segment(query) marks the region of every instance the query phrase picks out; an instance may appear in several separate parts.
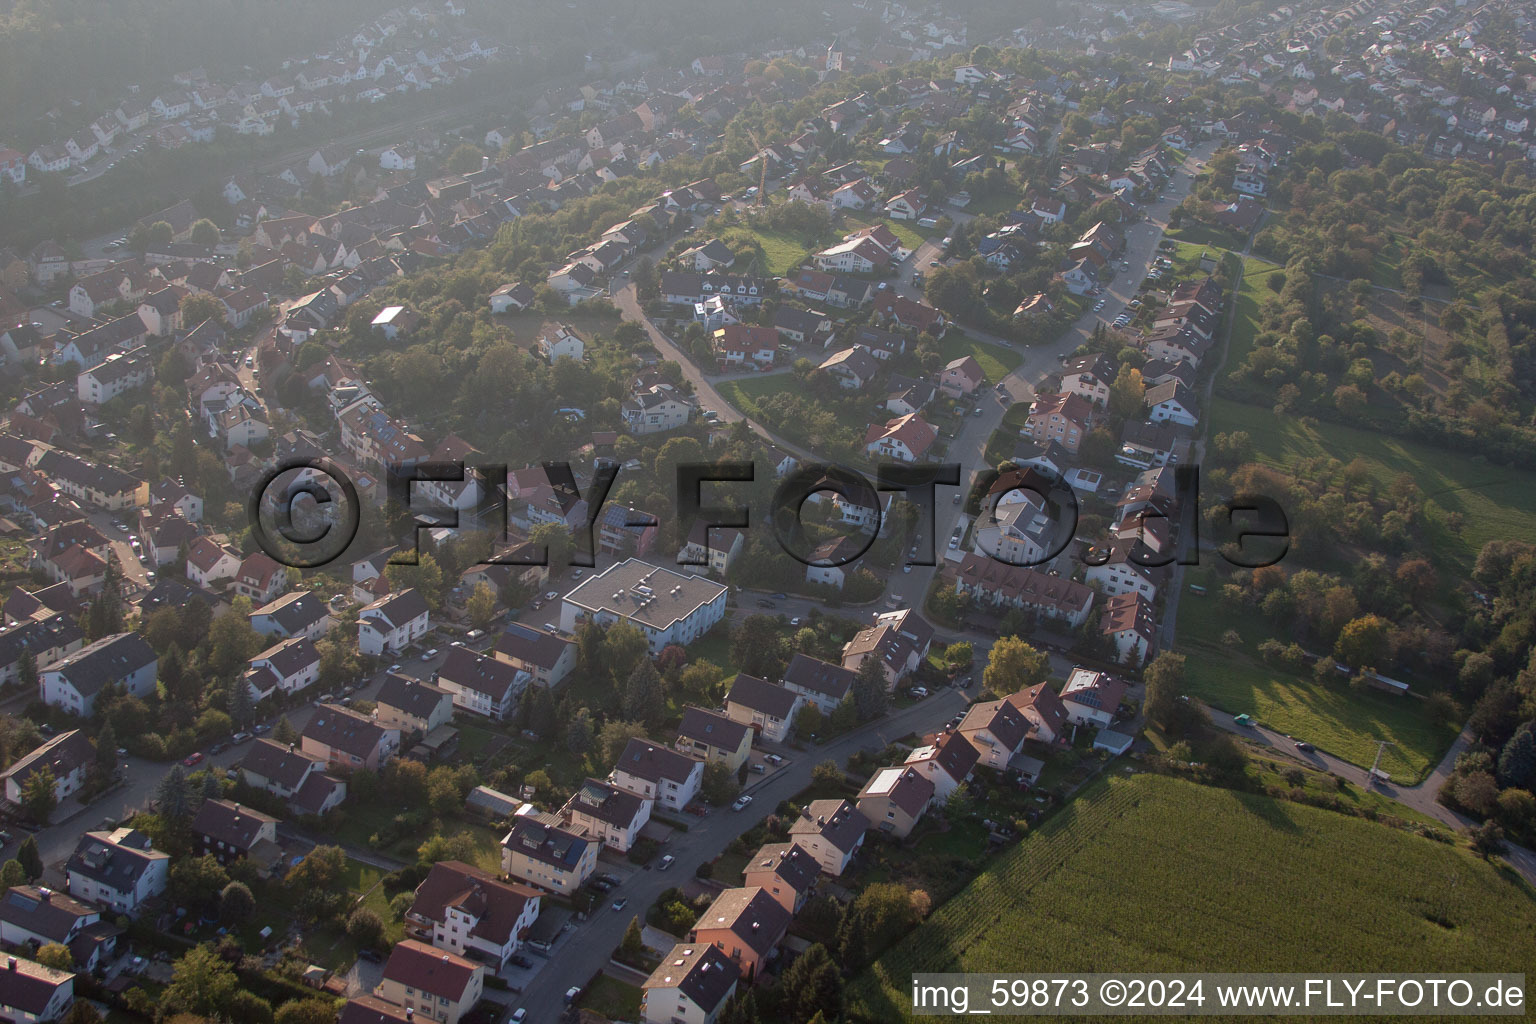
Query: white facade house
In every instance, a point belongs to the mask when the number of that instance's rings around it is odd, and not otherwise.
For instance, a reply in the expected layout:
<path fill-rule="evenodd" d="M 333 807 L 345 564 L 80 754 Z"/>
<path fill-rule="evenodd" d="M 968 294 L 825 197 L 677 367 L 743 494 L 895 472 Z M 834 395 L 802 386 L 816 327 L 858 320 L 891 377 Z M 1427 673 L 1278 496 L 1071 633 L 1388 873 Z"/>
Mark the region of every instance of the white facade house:
<path fill-rule="evenodd" d="M 123 686 L 128 694 L 145 698 L 154 691 L 157 677 L 157 657 L 148 643 L 137 633 L 125 632 L 102 638 L 80 649 L 43 670 L 39 682 L 42 700 L 47 704 L 84 717 L 93 715 L 96 696 L 109 684 Z"/>
<path fill-rule="evenodd" d="M 673 811 L 680 811 L 697 797 L 703 778 L 704 760 L 642 738 L 632 738 L 616 764 L 609 781 L 619 788 Z"/>
<path fill-rule="evenodd" d="M 387 652 L 395 654 L 424 636 L 430 627 L 430 612 L 424 598 L 415 589 L 407 589 L 396 593 L 390 594 L 367 605 L 360 611 L 358 624 L 360 652 L 365 655 L 380 656 Z"/>
<path fill-rule="evenodd" d="M 149 836 L 135 829 L 120 828 L 110 832 L 87 832 L 79 841 L 65 868 L 67 892 L 78 899 L 94 901 L 122 914 L 134 916 L 144 902 L 164 892 L 168 883 L 170 858 L 168 854 L 154 849 Z"/>

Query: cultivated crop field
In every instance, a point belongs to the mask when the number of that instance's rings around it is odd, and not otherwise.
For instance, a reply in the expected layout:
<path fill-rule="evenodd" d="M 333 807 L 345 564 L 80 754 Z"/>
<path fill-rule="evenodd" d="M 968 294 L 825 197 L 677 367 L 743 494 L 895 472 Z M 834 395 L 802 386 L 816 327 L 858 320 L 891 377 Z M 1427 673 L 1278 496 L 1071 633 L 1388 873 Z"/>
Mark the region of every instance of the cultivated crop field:
<path fill-rule="evenodd" d="M 1004 855 L 852 983 L 848 991 L 851 1014 L 866 1022 L 913 1019 L 908 995 L 913 972 L 1054 971 L 1230 971 L 1525 971 L 1536 953 L 1536 898 L 1464 850 L 1334 812 L 1159 776 L 1112 777 L 1096 785 Z"/>

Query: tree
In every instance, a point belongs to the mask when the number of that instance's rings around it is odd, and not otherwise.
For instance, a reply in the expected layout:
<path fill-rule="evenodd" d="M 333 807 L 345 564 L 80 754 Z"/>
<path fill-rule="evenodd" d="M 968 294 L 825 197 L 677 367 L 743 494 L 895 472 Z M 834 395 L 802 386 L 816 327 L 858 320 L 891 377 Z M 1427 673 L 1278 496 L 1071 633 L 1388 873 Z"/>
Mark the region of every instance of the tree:
<path fill-rule="evenodd" d="M 889 690 L 881 660 L 870 654 L 861 663 L 850 688 L 850 697 L 859 721 L 869 721 L 884 714 L 889 705 Z"/>
<path fill-rule="evenodd" d="M 1493 821 L 1489 820 L 1470 830 L 1473 850 L 1486 860 L 1505 853 L 1507 849 L 1504 839 L 1505 835 L 1503 828 Z"/>
<path fill-rule="evenodd" d="M 1520 728 L 1504 746 L 1498 761 L 1498 779 L 1503 786 L 1522 789 L 1527 788 L 1536 780 L 1536 724 L 1528 722 Z"/>
<path fill-rule="evenodd" d="M 186 1013 L 205 1018 L 217 1017 L 227 1012 L 239 991 L 239 981 L 231 965 L 219 955 L 212 944 L 204 943 L 185 953 L 176 963 L 170 984 L 163 992 L 159 1008 L 162 1018 L 178 1013 Z"/>
<path fill-rule="evenodd" d="M 813 785 L 827 787 L 840 786 L 845 780 L 845 773 L 835 760 L 828 758 L 819 762 L 813 767 L 812 778 Z"/>
<path fill-rule="evenodd" d="M 1002 637 L 993 646 L 983 676 L 984 687 L 994 693 L 1000 695 L 1012 694 L 1039 684 L 1048 678 L 1050 666 L 1048 655 L 1016 636 Z"/>
<path fill-rule="evenodd" d="M 15 886 L 27 884 L 29 880 L 23 867 L 17 859 L 13 858 L 5 861 L 0 867 L 0 888 L 9 889 Z"/>
<path fill-rule="evenodd" d="M 1349 620 L 1341 630 L 1335 645 L 1334 656 L 1345 664 L 1355 669 L 1375 666 L 1382 663 L 1388 654 L 1391 623 L 1381 616 L 1369 614 Z"/>
<path fill-rule="evenodd" d="M 158 814 L 174 828 L 179 826 L 190 820 L 192 813 L 192 797 L 186 774 L 182 766 L 178 764 L 173 766 L 157 787 L 155 801 L 155 807 Z"/>
<path fill-rule="evenodd" d="M 1144 399 L 1146 391 L 1140 370 L 1129 368 L 1118 374 L 1111 386 L 1108 402 L 1109 409 L 1114 415 L 1124 418 L 1141 418 L 1144 412 Z"/>
<path fill-rule="evenodd" d="M 366 907 L 359 907 L 351 913 L 347 921 L 347 933 L 359 947 L 376 947 L 384 935 L 384 925 L 377 913 Z"/>
<path fill-rule="evenodd" d="M 20 806 L 24 813 L 31 821 L 46 825 L 57 804 L 57 796 L 56 791 L 57 779 L 50 765 L 43 765 L 34 769 L 22 785 Z"/>
<path fill-rule="evenodd" d="M 210 320 L 216 325 L 222 325 L 225 321 L 226 307 L 220 299 L 210 294 L 189 294 L 183 297 L 179 305 L 183 324 L 189 329 Z"/>
<path fill-rule="evenodd" d="M 590 711 L 586 708 L 580 708 L 571 720 L 566 731 L 566 742 L 568 750 L 574 754 L 581 755 L 586 753 L 591 749 L 594 739 L 594 727 Z"/>
<path fill-rule="evenodd" d="M 44 870 L 44 866 L 35 836 L 30 834 L 18 850 L 16 859 L 20 864 L 28 881 L 34 881 L 42 877 Z"/>
<path fill-rule="evenodd" d="M 75 968 L 73 956 L 67 946 L 56 942 L 51 942 L 42 946 L 38 951 L 35 958 L 37 963 L 55 970 L 73 973 Z"/>
<path fill-rule="evenodd" d="M 715 806 L 721 806 L 734 800 L 740 790 L 735 775 L 724 761 L 711 761 L 705 764 L 700 791 L 705 800 Z"/>
<path fill-rule="evenodd" d="M 446 170 L 453 173 L 462 174 L 480 170 L 485 153 L 478 147 L 468 143 L 464 143 L 457 146 L 449 155 L 444 165 Z"/>
<path fill-rule="evenodd" d="M 1143 712 L 1148 720 L 1164 726 L 1172 722 L 1181 694 L 1185 665 L 1185 655 L 1165 651 L 1150 663 L 1144 673 L 1145 693 Z"/>
<path fill-rule="evenodd" d="M 39 676 L 35 654 L 29 649 L 25 649 L 18 660 L 18 678 L 24 692 L 35 693 L 39 684 Z"/>
<path fill-rule="evenodd" d="M 230 608 L 213 619 L 209 632 L 209 664 L 215 674 L 226 678 L 231 676 L 265 646 L 263 639 L 252 626 L 249 618 L 252 608 L 250 600 L 244 596 L 235 598 Z"/>
<path fill-rule="evenodd" d="M 796 1024 L 806 1024 L 820 1014 L 827 1019 L 838 1019 L 843 1009 L 843 984 L 840 971 L 825 946 L 817 942 L 807 948 L 783 974 L 780 990 L 786 995 L 788 1019 Z"/>
<path fill-rule="evenodd" d="M 761 614 L 753 614 L 746 617 L 731 636 L 731 656 L 742 672 L 762 678 L 779 678 L 787 662 L 784 653 L 777 619 Z"/>
<path fill-rule="evenodd" d="M 274 1020 L 276 1024 L 335 1024 L 336 1014 L 336 1006 L 333 1001 L 322 999 L 298 999 L 285 1001 L 276 1011 Z"/>
<path fill-rule="evenodd" d="M 211 853 L 200 857 L 184 858 L 175 864 L 170 875 L 171 890 L 178 902 L 189 905 L 201 911 L 212 910 L 220 905 L 223 890 L 230 884 L 229 874 Z"/>
<path fill-rule="evenodd" d="M 823 727 L 824 718 L 818 706 L 812 703 L 806 703 L 796 712 L 793 726 L 793 730 L 796 737 L 804 742 L 814 735 L 818 735 Z"/>
<path fill-rule="evenodd" d="M 286 715 L 280 718 L 273 730 L 273 738 L 277 743 L 288 745 L 296 743 L 300 735 Z"/>
<path fill-rule="evenodd" d="M 642 658 L 629 675 L 623 689 L 622 711 L 626 718 L 652 725 L 657 723 L 665 710 L 665 696 L 661 677 L 654 665 L 648 658 Z"/>
<path fill-rule="evenodd" d="M 1499 790 L 1494 776 L 1486 770 L 1476 770 L 1468 773 L 1455 780 L 1454 796 L 1458 803 L 1474 813 L 1484 816 L 1491 814 L 1496 805 Z"/>
<path fill-rule="evenodd" d="M 628 959 L 638 958 L 644 950 L 643 936 L 638 916 L 634 916 L 631 920 L 624 934 L 619 947 L 621 955 Z"/>
<path fill-rule="evenodd" d="M 193 223 L 190 233 L 190 240 L 193 244 L 210 247 L 218 245 L 223 238 L 216 224 L 211 219 L 202 218 Z"/>
<path fill-rule="evenodd" d="M 880 882 L 869 885 L 850 903 L 838 932 L 839 960 L 845 970 L 856 972 L 869 964 L 891 943 L 898 939 L 918 922 L 907 888 L 899 884 Z"/>
<path fill-rule="evenodd" d="M 475 628 L 484 629 L 490 624 L 496 613 L 497 595 L 483 579 L 475 587 L 466 605 L 466 609 L 470 622 Z"/>
<path fill-rule="evenodd" d="M 162 251 L 174 242 L 174 229 L 167 221 L 156 221 L 149 226 L 146 241 L 148 246 L 153 249 Z"/>
<path fill-rule="evenodd" d="M 96 737 L 95 767 L 99 777 L 105 780 L 113 776 L 117 767 L 117 753 L 118 745 L 115 731 L 110 720 L 104 722 Z"/>
<path fill-rule="evenodd" d="M 255 909 L 255 900 L 250 888 L 241 882 L 233 881 L 224 887 L 220 894 L 219 903 L 220 918 L 224 923 L 237 926 L 249 920 Z"/>
<path fill-rule="evenodd" d="M 92 1003 L 85 999 L 77 999 L 62 1019 L 62 1024 L 102 1024 L 102 1016 Z"/>
<path fill-rule="evenodd" d="M 616 720 L 605 722 L 598 735 L 598 748 L 604 762 L 609 764 L 616 763 L 632 738 L 645 738 L 647 731 L 641 722 Z"/>

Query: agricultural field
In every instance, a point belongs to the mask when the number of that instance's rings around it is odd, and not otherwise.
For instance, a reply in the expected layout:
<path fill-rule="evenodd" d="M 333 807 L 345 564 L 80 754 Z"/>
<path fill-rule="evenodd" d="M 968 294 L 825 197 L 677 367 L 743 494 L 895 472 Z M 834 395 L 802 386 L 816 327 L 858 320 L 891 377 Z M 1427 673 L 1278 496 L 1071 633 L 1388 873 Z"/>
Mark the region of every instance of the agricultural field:
<path fill-rule="evenodd" d="M 1529 893 L 1465 850 L 1335 812 L 1160 776 L 1138 775 L 1099 782 L 993 864 L 849 985 L 850 1017 L 869 1022 L 915 1019 L 908 997 L 913 972 L 1016 971 L 1047 965 L 1055 971 L 1101 971 L 1107 963 L 1125 972 L 1238 971 L 1258 963 L 1275 972 L 1334 971 L 1525 971 L 1530 961 L 1530 936 L 1536 928 L 1536 905 Z"/>

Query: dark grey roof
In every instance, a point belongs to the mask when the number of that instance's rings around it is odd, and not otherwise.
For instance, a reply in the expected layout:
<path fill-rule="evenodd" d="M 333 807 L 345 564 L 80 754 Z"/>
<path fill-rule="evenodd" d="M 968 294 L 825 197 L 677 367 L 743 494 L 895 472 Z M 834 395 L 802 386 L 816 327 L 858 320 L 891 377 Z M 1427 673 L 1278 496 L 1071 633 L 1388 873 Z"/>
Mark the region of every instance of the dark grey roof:
<path fill-rule="evenodd" d="M 241 768 L 291 791 L 300 784 L 313 765 L 319 763 L 317 759 L 272 740 L 258 739 L 240 763 Z"/>
<path fill-rule="evenodd" d="M 787 718 L 800 696 L 784 687 L 745 673 L 740 673 L 735 677 L 727 698 L 727 704 L 734 703 L 755 711 L 759 711 L 772 717 Z"/>
<path fill-rule="evenodd" d="M 644 988 L 677 988 L 707 1014 L 719 1007 L 734 989 L 740 978 L 740 968 L 717 947 L 708 943 L 678 943 L 662 961 L 644 984 Z"/>
<path fill-rule="evenodd" d="M 20 928 L 53 942 L 66 943 L 77 927 L 99 920 L 100 912 L 96 907 L 80 902 L 65 894 L 32 885 L 12 886 L 0 899 L 0 921 Z"/>
<path fill-rule="evenodd" d="M 395 709 L 406 715 L 418 718 L 428 718 L 438 707 L 444 698 L 452 699 L 450 692 L 439 687 L 395 673 L 389 673 L 376 694 L 375 703 Z"/>
<path fill-rule="evenodd" d="M 153 665 L 158 659 L 148 643 L 136 633 L 121 633 L 95 641 L 44 670 L 60 673 L 82 697 L 94 697 L 106 684 L 118 682 L 147 665 Z"/>
<path fill-rule="evenodd" d="M 569 641 L 546 631 L 512 622 L 498 640 L 495 649 L 497 654 L 550 670 L 571 645 Z"/>
<path fill-rule="evenodd" d="M 793 684 L 840 701 L 848 692 L 856 674 L 850 670 L 798 653 L 791 659 L 782 679 L 787 684 Z"/>
<path fill-rule="evenodd" d="M 438 679 L 485 694 L 498 704 L 506 699 L 516 684 L 520 670 L 510 664 L 486 657 L 464 647 L 452 647 L 438 672 Z"/>
<path fill-rule="evenodd" d="M 204 800 L 191 825 L 193 834 L 222 842 L 238 851 L 249 851 L 258 840 L 259 833 L 264 826 L 277 820 L 236 803 L 217 799 Z"/>
<path fill-rule="evenodd" d="M 34 772 L 44 767 L 51 768 L 56 778 L 62 778 L 80 766 L 89 763 L 94 758 L 95 748 L 86 734 L 79 730 L 69 730 L 54 737 L 15 762 L 0 775 L 0 780 L 15 780 L 18 785 L 24 785 Z"/>
<path fill-rule="evenodd" d="M 164 853 L 154 850 L 150 837 L 134 829 L 120 829 L 115 832 L 89 832 L 82 836 L 66 866 L 66 871 L 78 874 L 120 892 L 132 891 L 143 874 L 155 861 L 167 857 Z"/>
<path fill-rule="evenodd" d="M 630 739 L 614 769 L 656 783 L 665 779 L 678 783 L 685 781 L 700 761 L 692 757 L 642 738 L 635 737 Z"/>
<path fill-rule="evenodd" d="M 302 737 L 361 758 L 367 758 L 373 753 L 388 730 L 367 718 L 334 704 L 322 704 L 303 731 Z"/>
<path fill-rule="evenodd" d="M 302 632 L 328 614 L 324 605 L 311 591 L 300 591 L 286 594 L 252 612 L 252 616 L 261 615 L 268 616 L 289 636 Z"/>

